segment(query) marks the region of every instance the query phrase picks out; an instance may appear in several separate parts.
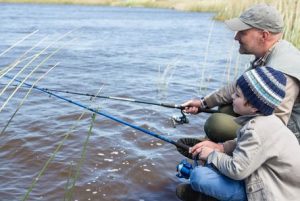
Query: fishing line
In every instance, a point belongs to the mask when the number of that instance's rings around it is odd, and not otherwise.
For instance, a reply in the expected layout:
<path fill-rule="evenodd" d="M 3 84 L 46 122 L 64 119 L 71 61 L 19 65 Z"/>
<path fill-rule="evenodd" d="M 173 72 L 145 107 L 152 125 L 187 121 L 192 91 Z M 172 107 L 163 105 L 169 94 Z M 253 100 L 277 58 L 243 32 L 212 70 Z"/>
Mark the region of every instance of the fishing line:
<path fill-rule="evenodd" d="M 63 100 L 72 104 L 90 111 L 99 115 L 103 116 L 112 120 L 120 123 L 127 126 L 140 131 L 146 134 L 150 135 L 168 143 L 172 144 L 179 148 L 181 148 L 185 150 L 189 150 L 189 146 L 183 144 L 172 140 L 167 138 L 163 136 L 150 131 L 145 129 L 129 123 L 118 118 L 114 117 L 109 114 L 95 110 L 95 109 L 88 107 L 80 103 L 81 102 L 74 101 L 65 97 L 58 95 L 49 91 L 47 91 L 42 88 L 35 86 L 32 85 L 25 82 L 23 82 L 24 85 L 25 85 L 31 88 L 31 87 L 44 93 L 46 93 L 59 99 Z M 16 79 L 13 80 L 17 82 L 19 83 L 23 83 L 20 80 Z M 7 79 L 12 79 L 12 77 L 5 75 L 4 77 L 9 78 Z"/>

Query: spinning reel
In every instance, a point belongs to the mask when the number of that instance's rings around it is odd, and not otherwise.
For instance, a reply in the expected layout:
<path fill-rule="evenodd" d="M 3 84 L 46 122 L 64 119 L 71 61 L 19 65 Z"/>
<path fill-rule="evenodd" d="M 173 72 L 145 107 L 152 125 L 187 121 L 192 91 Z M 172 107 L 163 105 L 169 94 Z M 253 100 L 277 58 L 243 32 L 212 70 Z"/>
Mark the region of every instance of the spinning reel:
<path fill-rule="evenodd" d="M 171 120 L 174 128 L 176 128 L 176 125 L 186 124 L 189 123 L 188 117 L 187 119 L 185 112 L 184 114 L 183 109 L 181 109 L 181 116 L 175 116 L 175 115 L 171 117 Z"/>

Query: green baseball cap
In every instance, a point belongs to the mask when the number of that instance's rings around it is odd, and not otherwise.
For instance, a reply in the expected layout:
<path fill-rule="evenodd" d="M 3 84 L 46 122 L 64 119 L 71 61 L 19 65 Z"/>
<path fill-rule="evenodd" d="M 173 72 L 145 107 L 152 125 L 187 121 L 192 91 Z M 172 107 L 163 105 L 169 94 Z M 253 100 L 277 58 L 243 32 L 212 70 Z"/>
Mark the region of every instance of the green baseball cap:
<path fill-rule="evenodd" d="M 279 33 L 283 31 L 284 25 L 283 19 L 281 15 L 278 10 L 277 11 L 275 7 L 263 3 L 261 4 L 257 4 L 251 7 L 242 13 L 238 18 L 234 18 L 229 20 L 226 20 L 225 23 L 231 30 L 236 31 L 241 31 L 246 30 L 252 28 L 257 28 L 263 30 L 269 31 L 273 33 Z"/>

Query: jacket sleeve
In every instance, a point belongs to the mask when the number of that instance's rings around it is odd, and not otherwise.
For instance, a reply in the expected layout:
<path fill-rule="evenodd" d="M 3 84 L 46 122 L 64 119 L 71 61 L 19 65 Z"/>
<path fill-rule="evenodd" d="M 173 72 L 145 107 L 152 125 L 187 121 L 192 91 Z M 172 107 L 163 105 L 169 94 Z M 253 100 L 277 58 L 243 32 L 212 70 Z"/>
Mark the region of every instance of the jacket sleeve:
<path fill-rule="evenodd" d="M 232 95 L 235 91 L 236 85 L 236 81 L 235 81 L 231 83 L 212 93 L 204 98 L 206 102 L 208 107 L 210 108 L 221 105 L 232 103 Z"/>
<path fill-rule="evenodd" d="M 233 152 L 232 156 L 222 153 L 215 151 L 210 154 L 207 161 L 208 163 L 212 163 L 221 173 L 233 179 L 238 180 L 242 180 L 246 178 L 261 166 L 265 162 L 266 158 L 265 153 L 264 155 L 262 143 L 256 132 L 252 129 L 248 129 L 243 132 L 237 142 L 236 148 Z"/>
<path fill-rule="evenodd" d="M 233 152 L 236 147 L 236 142 L 237 144 L 236 137 L 234 140 L 230 140 L 223 143 L 224 150 L 224 154 L 225 153 L 232 156 Z"/>
<path fill-rule="evenodd" d="M 285 97 L 282 102 L 275 110 L 275 115 L 279 117 L 286 126 L 290 118 L 293 106 L 294 106 L 295 102 L 299 102 L 300 101 L 296 99 L 299 95 L 299 84 L 297 80 L 296 79 L 289 76 L 285 76 L 287 77 L 287 82 L 285 92 L 286 90 L 286 94 Z"/>

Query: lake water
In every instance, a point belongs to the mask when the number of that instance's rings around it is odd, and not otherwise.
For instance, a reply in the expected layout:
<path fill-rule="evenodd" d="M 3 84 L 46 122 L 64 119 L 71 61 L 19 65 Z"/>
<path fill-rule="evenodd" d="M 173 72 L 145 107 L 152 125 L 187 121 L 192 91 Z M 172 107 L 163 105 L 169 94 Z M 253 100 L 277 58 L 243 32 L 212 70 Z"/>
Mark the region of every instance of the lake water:
<path fill-rule="evenodd" d="M 189 99 L 202 96 L 218 88 L 232 79 L 244 69 L 249 58 L 241 58 L 237 53 L 237 45 L 233 40 L 234 33 L 227 29 L 223 23 L 212 21 L 213 13 L 196 13 L 159 9 L 53 5 L 7 4 L 0 4 L 0 62 L 2 70 L 20 58 L 24 58 L 8 75 L 13 76 L 20 72 L 19 79 L 24 79 L 37 65 L 42 64 L 25 82 L 32 83 L 54 65 L 59 64 L 39 82 L 37 86 L 49 88 L 95 94 L 101 89 L 100 95 L 128 97 L 163 103 L 167 102 L 179 104 Z M 184 157 L 177 152 L 174 146 L 153 137 L 101 116 L 97 115 L 90 136 L 87 140 L 92 119 L 91 112 L 43 93 L 33 90 L 0 138 L 0 200 L 21 200 L 29 190 L 32 183 L 44 167 L 46 168 L 29 195 L 29 200 L 67 200 L 68 196 L 66 186 L 71 186 L 80 162 L 85 142 L 87 142 L 85 156 L 70 200 L 136 200 L 140 201 L 167 200 L 177 200 L 175 193 L 176 185 L 183 182 L 176 177 L 176 166 Z M 208 114 L 189 116 L 190 123 L 173 127 L 170 119 L 171 115 L 181 115 L 179 110 L 150 105 L 102 99 L 91 101 L 89 97 L 61 94 L 75 101 L 85 104 L 135 125 L 162 135 L 175 141 L 181 137 L 203 137 L 203 125 Z M 20 88 L 1 112 L 0 128 L 3 129 L 17 108 L 28 89 Z M 0 96 L 2 106 L 15 88 L 11 87 Z M 0 83 L 7 84 L 10 80 L 2 77 Z M 46 61 L 42 61 L 58 49 L 60 50 Z M 45 164 L 55 152 L 55 156 L 46 167 Z M 86 112 L 81 119 L 77 120 L 82 112 Z M 17 42 L 28 35 L 24 41 Z M 12 45 L 16 45 L 6 52 Z"/>

